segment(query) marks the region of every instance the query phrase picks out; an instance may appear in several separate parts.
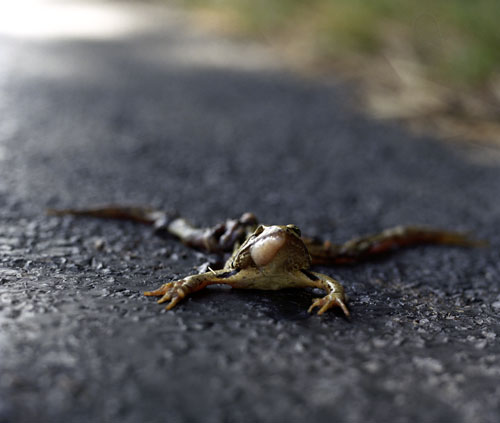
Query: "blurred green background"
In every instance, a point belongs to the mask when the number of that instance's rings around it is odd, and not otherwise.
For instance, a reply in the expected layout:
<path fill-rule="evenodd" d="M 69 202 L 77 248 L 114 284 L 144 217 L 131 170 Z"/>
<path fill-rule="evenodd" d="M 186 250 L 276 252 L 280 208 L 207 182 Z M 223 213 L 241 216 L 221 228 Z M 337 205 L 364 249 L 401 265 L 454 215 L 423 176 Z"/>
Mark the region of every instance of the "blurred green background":
<path fill-rule="evenodd" d="M 489 83 L 498 71 L 500 62 L 500 32 L 499 28 L 500 0 L 422 0 L 418 1 L 406 0 L 185 0 L 178 0 L 179 4 L 208 8 L 231 14 L 232 19 L 236 20 L 242 33 L 253 36 L 287 37 L 291 42 L 296 41 L 317 61 L 323 64 L 347 54 L 377 55 L 389 49 L 403 48 L 424 66 L 429 77 L 461 86 L 481 87 Z"/>

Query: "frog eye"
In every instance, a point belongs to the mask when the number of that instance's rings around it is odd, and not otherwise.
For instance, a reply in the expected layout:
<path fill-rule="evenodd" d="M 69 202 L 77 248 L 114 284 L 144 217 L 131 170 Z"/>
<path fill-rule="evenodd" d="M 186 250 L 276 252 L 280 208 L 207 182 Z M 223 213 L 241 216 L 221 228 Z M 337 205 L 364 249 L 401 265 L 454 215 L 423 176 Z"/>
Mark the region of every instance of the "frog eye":
<path fill-rule="evenodd" d="M 299 228 L 296 225 L 290 224 L 286 226 L 289 229 L 293 231 L 296 235 L 300 237 L 301 236 L 301 232 Z"/>
<path fill-rule="evenodd" d="M 258 236 L 259 235 L 264 231 L 264 227 L 263 225 L 259 225 L 256 229 L 252 235 L 254 236 Z"/>

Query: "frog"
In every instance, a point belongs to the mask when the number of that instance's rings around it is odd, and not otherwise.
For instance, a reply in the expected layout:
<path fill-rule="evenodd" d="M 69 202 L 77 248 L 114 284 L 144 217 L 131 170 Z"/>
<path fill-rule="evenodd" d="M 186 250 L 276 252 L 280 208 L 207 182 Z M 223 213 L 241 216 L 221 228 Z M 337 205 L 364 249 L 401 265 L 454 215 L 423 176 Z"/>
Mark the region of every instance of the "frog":
<path fill-rule="evenodd" d="M 399 248 L 421 245 L 447 245 L 463 247 L 481 247 L 489 245 L 487 241 L 474 239 L 465 233 L 422 226 L 398 225 L 373 234 L 356 237 L 343 243 L 338 244 L 315 237 L 304 236 L 296 225 L 261 225 L 254 213 L 246 212 L 236 219 L 230 218 L 212 227 L 198 228 L 175 212 L 169 212 L 142 206 L 105 205 L 89 208 L 48 209 L 47 214 L 57 216 L 81 216 L 85 217 L 126 220 L 153 226 L 156 233 L 163 237 L 174 237 L 189 247 L 206 253 L 230 257 L 219 264 L 207 267 L 206 271 L 165 283 L 157 289 L 144 292 L 147 297 L 159 297 L 158 304 L 168 303 L 165 308 L 169 311 L 185 298 L 195 292 L 214 284 L 226 284 L 233 288 L 267 290 L 276 290 L 286 288 L 318 288 L 326 292 L 325 296 L 314 299 L 308 311 L 320 315 L 333 308 L 339 310 L 346 318 L 350 318 L 350 312 L 347 306 L 348 299 L 342 284 L 332 277 L 310 270 L 310 266 L 327 266 L 350 265 L 387 254 Z"/>
<path fill-rule="evenodd" d="M 328 293 L 324 297 L 315 299 L 307 311 L 311 312 L 318 307 L 317 315 L 320 315 L 332 307 L 338 307 L 347 318 L 351 316 L 346 304 L 347 300 L 343 286 L 335 279 L 327 275 L 309 270 L 312 260 L 307 247 L 301 237 L 301 231 L 295 224 L 286 225 L 259 225 L 240 247 L 235 250 L 222 269 L 218 270 L 212 270 L 163 284 L 159 289 L 145 292 L 145 296 L 159 296 L 158 304 L 169 302 L 165 309 L 170 310 L 184 298 L 188 295 L 213 284 L 224 284 L 240 289 L 277 290 L 285 288 L 320 288 Z"/>

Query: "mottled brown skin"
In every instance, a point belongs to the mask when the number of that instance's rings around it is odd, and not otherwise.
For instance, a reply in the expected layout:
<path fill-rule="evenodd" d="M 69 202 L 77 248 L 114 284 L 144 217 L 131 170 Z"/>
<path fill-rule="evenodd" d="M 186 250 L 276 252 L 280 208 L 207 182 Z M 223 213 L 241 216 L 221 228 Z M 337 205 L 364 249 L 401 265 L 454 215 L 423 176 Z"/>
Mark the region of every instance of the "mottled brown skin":
<path fill-rule="evenodd" d="M 150 208 L 140 207 L 105 206 L 91 209 L 76 209 L 48 210 L 49 215 L 71 215 L 130 220 L 153 225 L 158 232 L 173 235 L 188 246 L 205 252 L 222 254 L 234 251 L 222 269 L 194 275 L 162 285 L 159 289 L 144 293 L 149 296 L 161 296 L 159 303 L 169 302 L 166 309 L 171 309 L 186 296 L 211 284 L 226 284 L 236 288 L 248 288 L 270 290 L 292 287 L 313 287 L 320 288 L 327 292 L 327 296 L 315 300 L 309 310 L 319 307 L 318 315 L 332 307 L 340 307 L 345 315 L 349 316 L 343 288 L 339 283 L 329 276 L 307 270 L 312 265 L 333 265 L 357 263 L 402 247 L 426 244 L 438 244 L 462 246 L 484 246 L 486 242 L 474 240 L 461 233 L 416 226 L 398 226 L 387 229 L 378 234 L 355 238 L 342 244 L 337 244 L 308 237 L 301 237 L 299 229 L 295 225 L 279 226 L 258 226 L 257 219 L 252 213 L 245 213 L 238 219 L 229 219 L 211 228 L 196 228 L 183 218 Z"/>

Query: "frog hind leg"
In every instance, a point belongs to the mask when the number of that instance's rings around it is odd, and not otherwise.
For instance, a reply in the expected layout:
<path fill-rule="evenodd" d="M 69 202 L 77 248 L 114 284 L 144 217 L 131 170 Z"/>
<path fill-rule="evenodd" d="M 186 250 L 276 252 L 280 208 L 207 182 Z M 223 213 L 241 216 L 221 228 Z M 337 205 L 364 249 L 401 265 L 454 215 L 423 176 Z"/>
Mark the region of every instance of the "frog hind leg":
<path fill-rule="evenodd" d="M 68 215 L 90 217 L 104 219 L 127 220 L 145 224 L 156 225 L 158 221 L 164 221 L 169 213 L 154 209 L 150 207 L 121 206 L 117 205 L 108 205 L 100 207 L 77 209 L 72 208 L 64 209 L 48 209 L 46 214 L 53 216 L 63 216 Z"/>
<path fill-rule="evenodd" d="M 229 252 L 255 230 L 257 223 L 257 218 L 251 213 L 244 213 L 239 219 L 228 219 L 224 222 L 208 228 L 199 228 L 194 226 L 187 220 L 178 216 L 176 212 L 163 211 L 148 207 L 142 207 L 111 205 L 99 207 L 78 209 L 74 208 L 62 209 L 48 209 L 47 214 L 53 216 L 63 216 L 67 215 L 105 219 L 124 220 L 151 225 L 155 228 L 155 232 L 159 235 L 172 235 L 188 246 L 205 252 L 221 254 Z"/>
<path fill-rule="evenodd" d="M 237 277 L 239 270 L 232 270 L 222 269 L 189 276 L 179 280 L 166 283 L 156 290 L 144 292 L 144 296 L 158 296 L 162 297 L 158 301 L 159 304 L 169 302 L 165 309 L 169 310 L 176 306 L 183 298 L 212 284 L 227 284 L 232 285 L 233 280 Z"/>
<path fill-rule="evenodd" d="M 485 241 L 476 240 L 463 233 L 457 232 L 447 231 L 424 227 L 416 226 L 397 226 L 385 230 L 378 234 L 358 237 L 339 245 L 332 244 L 328 241 L 322 242 L 311 239 L 306 239 L 306 244 L 311 255 L 313 264 L 332 265 L 346 263 L 354 263 L 360 261 L 404 247 L 435 244 L 450 245 L 469 247 L 475 247 L 488 245 Z"/>

